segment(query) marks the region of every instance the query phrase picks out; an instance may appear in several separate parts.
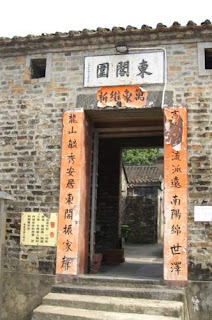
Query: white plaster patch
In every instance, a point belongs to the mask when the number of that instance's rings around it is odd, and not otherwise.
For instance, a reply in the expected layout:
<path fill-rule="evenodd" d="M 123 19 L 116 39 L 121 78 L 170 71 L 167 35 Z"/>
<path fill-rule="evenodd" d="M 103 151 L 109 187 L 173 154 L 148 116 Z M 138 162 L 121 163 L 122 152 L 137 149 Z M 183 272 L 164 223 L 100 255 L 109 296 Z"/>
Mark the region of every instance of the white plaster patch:
<path fill-rule="evenodd" d="M 212 221 L 212 206 L 194 206 L 194 220 L 195 222 L 208 221 L 208 222 Z"/>
<path fill-rule="evenodd" d="M 199 306 L 200 300 L 196 297 L 198 296 L 193 296 L 195 297 L 192 297 L 191 301 L 192 299 L 192 301 L 194 312 L 198 312 L 199 310 Z"/>

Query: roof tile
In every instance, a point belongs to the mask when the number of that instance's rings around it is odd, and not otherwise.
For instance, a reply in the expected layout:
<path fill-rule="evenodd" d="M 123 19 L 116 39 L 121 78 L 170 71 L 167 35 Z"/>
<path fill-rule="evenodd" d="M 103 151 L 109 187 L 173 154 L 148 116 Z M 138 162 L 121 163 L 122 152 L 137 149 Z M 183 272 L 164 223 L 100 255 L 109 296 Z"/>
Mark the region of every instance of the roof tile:
<path fill-rule="evenodd" d="M 107 28 L 102 28 L 100 27 L 95 30 L 84 29 L 81 31 L 70 31 L 66 33 L 58 32 L 51 34 L 42 33 L 41 35 L 28 35 L 24 37 L 15 36 L 12 38 L 0 37 L 0 43 L 6 44 L 16 42 L 25 42 L 45 40 L 55 40 L 59 38 L 63 39 L 71 37 L 72 38 L 79 38 L 98 36 L 98 35 L 105 36 L 117 34 L 132 34 L 136 33 L 155 32 L 168 32 L 177 29 L 182 31 L 186 31 L 192 29 L 199 30 L 203 30 L 206 28 L 212 28 L 212 25 L 209 19 L 207 19 L 199 25 L 190 20 L 186 26 L 182 26 L 176 21 L 169 27 L 165 26 L 162 22 L 157 24 L 156 29 L 146 25 L 142 25 L 140 29 L 132 26 L 127 26 L 126 29 L 122 27 L 118 27 L 114 26 L 111 30 Z"/>
<path fill-rule="evenodd" d="M 124 165 L 125 170 L 127 178 L 129 184 L 138 184 L 145 183 L 160 182 L 161 180 L 161 175 L 160 171 L 156 165 Z"/>

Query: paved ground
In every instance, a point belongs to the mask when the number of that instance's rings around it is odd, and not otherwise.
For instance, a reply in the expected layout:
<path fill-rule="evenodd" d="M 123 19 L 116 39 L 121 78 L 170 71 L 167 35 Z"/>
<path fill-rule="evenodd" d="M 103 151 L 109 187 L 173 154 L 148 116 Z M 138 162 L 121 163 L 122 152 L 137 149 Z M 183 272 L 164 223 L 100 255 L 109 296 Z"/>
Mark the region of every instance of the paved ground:
<path fill-rule="evenodd" d="M 163 279 L 163 244 L 147 245 L 133 245 L 129 244 L 125 246 L 125 262 L 117 266 L 102 266 L 98 275 L 101 276 L 105 276 L 125 278 L 144 279 L 160 280 Z"/>

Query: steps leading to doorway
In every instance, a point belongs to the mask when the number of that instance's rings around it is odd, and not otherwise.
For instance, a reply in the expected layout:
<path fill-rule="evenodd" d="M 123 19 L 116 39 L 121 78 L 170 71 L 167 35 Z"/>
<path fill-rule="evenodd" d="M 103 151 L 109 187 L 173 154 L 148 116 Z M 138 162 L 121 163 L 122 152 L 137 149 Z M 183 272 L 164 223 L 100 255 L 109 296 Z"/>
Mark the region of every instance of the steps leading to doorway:
<path fill-rule="evenodd" d="M 152 308 L 151 313 L 157 315 L 157 314 L 169 316 L 174 316 L 179 317 L 182 306 L 182 302 L 175 302 L 170 305 L 170 302 L 157 300 L 154 300 L 154 305 L 152 300 L 131 298 L 99 296 L 80 295 L 72 294 L 74 295 L 66 294 L 59 294 L 51 293 L 46 296 L 43 302 L 44 304 L 65 307 L 80 308 L 90 310 L 108 311 L 113 312 L 125 313 L 129 313 L 148 314 L 150 309 Z"/>
<path fill-rule="evenodd" d="M 112 280 L 111 277 L 107 283 L 107 279 L 95 277 L 83 277 L 73 278 L 72 282 L 56 284 L 52 288 L 52 292 L 43 298 L 43 304 L 34 310 L 32 320 L 44 320 L 95 319 L 101 320 L 109 319 L 114 320 L 118 319 L 122 320 L 172 320 L 177 319 L 185 320 L 184 311 L 184 290 L 177 288 L 169 288 L 161 284 L 151 283 L 147 281 L 116 279 Z"/>
<path fill-rule="evenodd" d="M 104 276 L 98 274 L 94 275 L 82 275 L 78 277 L 72 277 L 70 282 L 69 283 L 77 285 L 81 285 L 102 286 L 123 287 L 131 287 L 135 288 L 137 287 L 141 288 L 142 287 L 149 287 L 153 286 L 154 287 L 156 285 L 158 289 L 160 285 L 162 289 L 163 287 L 164 289 L 164 282 L 161 278 L 161 280 L 157 280 L 147 279 L 149 280 L 144 279 L 128 278 L 124 277 L 124 278 L 120 277 L 108 276 Z"/>
<path fill-rule="evenodd" d="M 183 295 L 181 290 L 173 290 L 165 288 L 147 288 L 149 287 L 143 288 L 132 288 L 116 287 L 116 288 L 108 286 L 88 286 L 68 285 L 61 285 L 53 286 L 52 292 L 58 293 L 75 294 L 88 295 L 99 296 L 122 297 L 128 298 L 151 299 L 161 300 L 176 301 L 182 301 Z"/>

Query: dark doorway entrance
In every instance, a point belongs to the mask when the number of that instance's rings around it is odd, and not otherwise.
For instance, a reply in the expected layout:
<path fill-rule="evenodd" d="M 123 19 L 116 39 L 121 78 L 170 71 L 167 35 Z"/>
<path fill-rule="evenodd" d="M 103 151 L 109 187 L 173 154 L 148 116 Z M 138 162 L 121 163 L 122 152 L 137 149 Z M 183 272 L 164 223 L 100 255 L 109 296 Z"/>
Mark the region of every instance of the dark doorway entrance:
<path fill-rule="evenodd" d="M 110 255 L 111 264 L 117 264 L 117 260 L 124 261 L 121 251 L 125 251 L 125 256 L 126 260 L 131 258 L 131 262 L 121 263 L 121 268 L 132 275 L 136 273 L 132 269 L 136 268 L 140 269 L 141 260 L 138 253 L 139 249 L 126 244 L 124 249 L 122 233 L 122 222 L 120 218 L 120 193 L 121 185 L 120 181 L 121 173 L 121 149 L 126 148 L 163 147 L 163 116 L 162 111 L 157 109 L 155 113 L 152 109 L 150 110 L 101 110 L 93 112 L 89 110 L 88 114 L 93 121 L 95 134 L 93 166 L 94 168 L 92 180 L 92 188 L 90 242 L 90 253 L 91 269 L 94 262 L 93 255 L 98 254 L 103 254 L 103 262 L 108 264 L 107 255 Z M 107 267 L 103 266 L 99 271 L 106 272 Z M 130 251 L 135 253 L 134 258 L 129 256 Z M 153 265 L 154 258 L 150 257 L 151 263 Z M 139 259 L 134 263 L 132 259 Z M 162 249 L 160 244 L 160 253 Z M 143 248 L 144 252 L 147 249 Z"/>
<path fill-rule="evenodd" d="M 161 223 L 162 219 L 159 216 L 163 214 L 160 205 L 159 191 L 158 186 L 154 185 L 150 186 L 145 185 L 133 188 L 133 185 L 128 183 L 126 196 L 123 205 L 123 197 L 122 192 L 123 186 L 122 178 L 123 170 L 121 153 L 122 147 L 131 143 L 135 146 L 138 143 L 143 144 L 152 144 L 152 141 L 160 145 L 161 138 L 125 138 L 109 139 L 105 138 L 99 140 L 98 178 L 96 218 L 95 233 L 95 243 L 94 247 L 95 253 L 103 253 L 103 262 L 100 271 L 106 274 L 110 274 L 135 277 L 149 277 L 149 271 L 151 270 L 152 277 L 159 278 L 162 274 L 163 265 L 162 262 L 162 246 Z M 129 233 L 126 237 L 124 227 L 130 227 Z"/>

